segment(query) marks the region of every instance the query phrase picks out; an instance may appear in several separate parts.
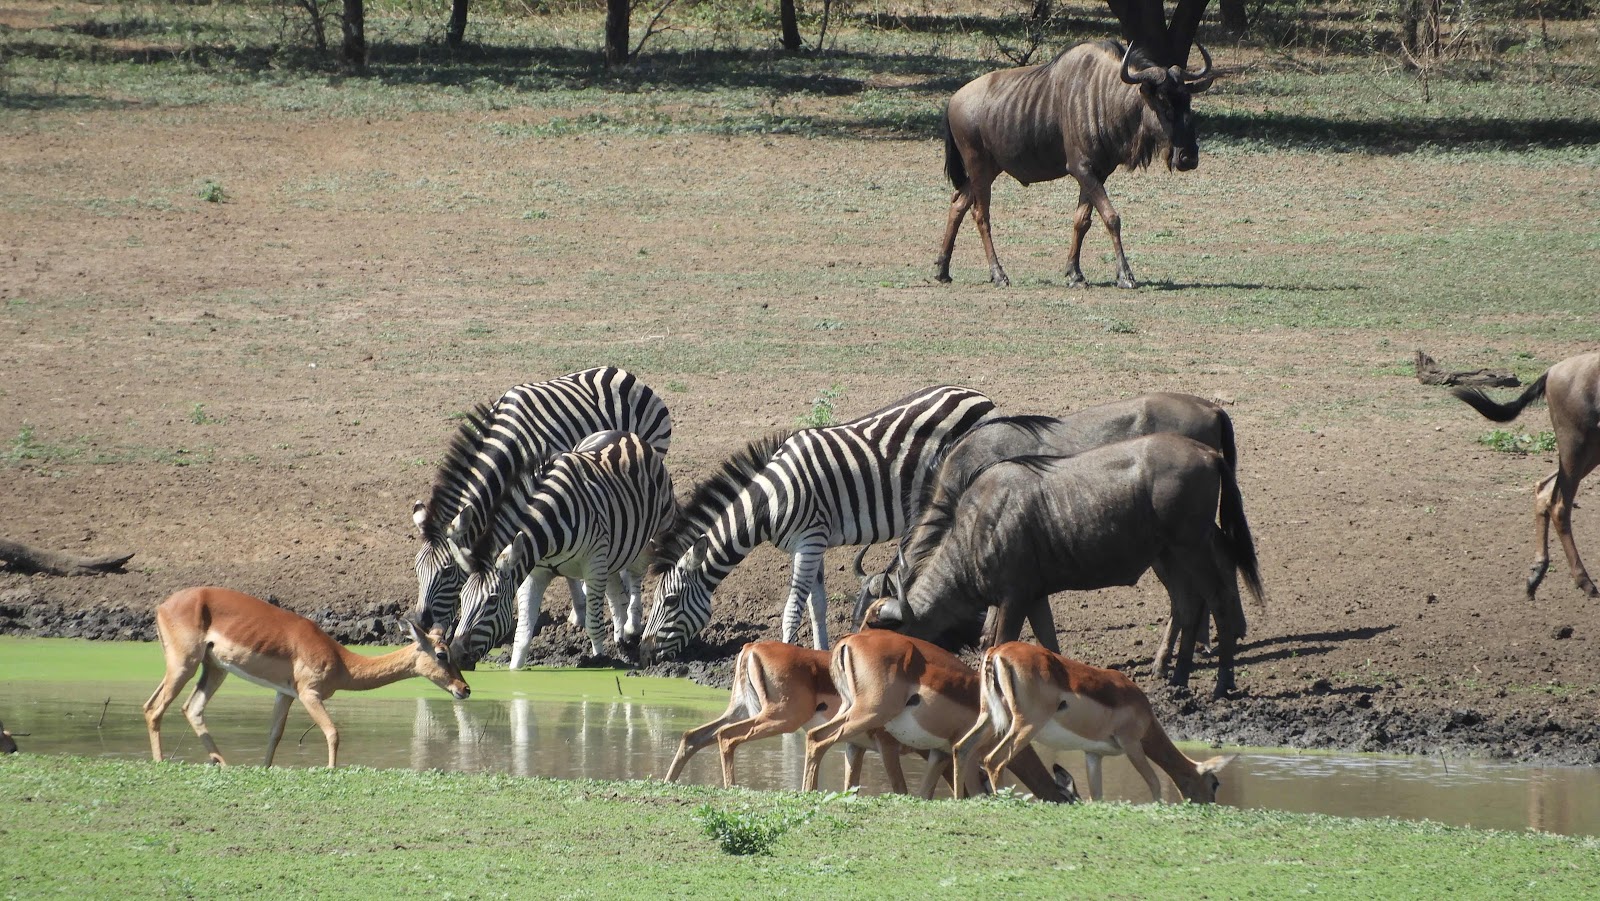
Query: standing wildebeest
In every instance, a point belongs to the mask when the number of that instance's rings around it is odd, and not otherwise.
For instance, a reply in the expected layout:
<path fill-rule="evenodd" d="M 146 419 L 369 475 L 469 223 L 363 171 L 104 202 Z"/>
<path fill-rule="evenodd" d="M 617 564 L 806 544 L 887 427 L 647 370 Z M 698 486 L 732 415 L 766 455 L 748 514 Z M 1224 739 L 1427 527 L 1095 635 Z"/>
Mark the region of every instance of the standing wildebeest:
<path fill-rule="evenodd" d="M 940 282 L 950 282 L 949 266 L 957 231 L 969 208 L 981 236 L 994 285 L 1005 286 L 1010 282 L 997 258 L 990 230 L 991 183 L 1003 172 L 1025 185 L 1072 175 L 1080 185 L 1067 277 L 1073 287 L 1086 283 L 1080 267 L 1081 246 L 1095 209 L 1112 239 L 1117 259 L 1117 286 L 1137 288 L 1121 242 L 1120 219 L 1103 186 L 1116 167 L 1143 168 L 1165 146 L 1169 168 L 1185 171 L 1197 168 L 1199 154 L 1190 97 L 1211 86 L 1211 59 L 1201 46 L 1204 67 L 1198 72 L 1150 64 L 1140 50 L 1111 41 L 1076 45 L 1044 64 L 989 72 L 964 86 L 951 98 L 946 111 L 945 171 L 955 189 L 935 274 Z"/>
<path fill-rule="evenodd" d="M 1535 492 L 1536 552 L 1526 586 L 1528 598 L 1532 599 L 1549 566 L 1548 538 L 1552 515 L 1573 577 L 1578 588 L 1591 597 L 1600 597 L 1600 591 L 1587 573 L 1576 546 L 1570 521 L 1578 483 L 1600 464 L 1600 351 L 1571 357 L 1554 365 L 1514 400 L 1504 404 L 1495 403 L 1480 390 L 1459 388 L 1452 393 L 1489 419 L 1501 422 L 1513 421 L 1530 402 L 1542 396 L 1546 397 L 1557 443 L 1558 469 L 1539 483 Z"/>
<path fill-rule="evenodd" d="M 1230 418 L 1220 405 L 1193 395 L 1177 393 L 1152 393 L 1089 407 L 1060 418 L 1044 416 L 1011 416 L 994 418 L 979 424 L 933 462 L 939 476 L 924 483 L 918 510 L 925 509 L 938 484 L 967 485 L 978 470 L 1006 458 L 1031 455 L 1069 456 L 1124 440 L 1164 432 L 1182 435 L 1219 450 L 1230 467 L 1237 465 L 1234 429 Z M 1024 614 L 1033 628 L 1036 640 L 1050 651 L 1060 652 L 1048 599 L 1042 596 L 1031 609 L 991 610 L 982 645 L 990 647 L 1018 639 Z M 863 581 L 854 620 L 860 623 L 869 604 L 893 587 L 893 575 L 866 576 L 858 555 L 855 569 Z M 1158 670 L 1165 677 L 1177 633 L 1171 622 L 1154 660 Z M 921 526 L 919 521 L 902 536 L 901 547 L 909 549 L 916 542 Z"/>
<path fill-rule="evenodd" d="M 986 606 L 1027 609 L 1052 592 L 1132 585 L 1151 568 L 1166 588 L 1182 638 L 1171 683 L 1187 685 L 1196 633 L 1208 612 L 1218 622 L 1218 696 L 1234 689 L 1234 649 L 1246 626 L 1236 579 L 1239 573 L 1258 602 L 1263 596 L 1253 542 L 1232 468 L 1218 451 L 1180 435 L 1156 434 L 1096 449 L 1071 457 L 1019 457 L 997 463 L 977 472 L 968 486 L 942 484 L 925 513 L 916 541 L 904 556 L 903 596 L 881 600 L 868 615 L 869 624 L 921 637 L 939 634 L 953 621 L 974 617 Z"/>

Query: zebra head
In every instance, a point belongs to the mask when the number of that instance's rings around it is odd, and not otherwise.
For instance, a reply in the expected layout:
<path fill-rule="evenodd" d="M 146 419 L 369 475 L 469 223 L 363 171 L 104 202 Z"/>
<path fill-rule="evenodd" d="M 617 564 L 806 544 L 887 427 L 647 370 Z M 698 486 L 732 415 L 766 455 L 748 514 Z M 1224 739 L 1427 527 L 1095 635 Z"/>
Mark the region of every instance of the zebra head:
<path fill-rule="evenodd" d="M 414 507 L 413 519 L 422 534 L 423 544 L 415 558 L 414 565 L 418 586 L 418 598 L 413 617 L 426 628 L 436 624 L 446 626 L 454 619 L 459 600 L 462 573 L 452 557 L 447 542 L 429 537 L 425 527 L 427 516 L 425 505 L 419 501 Z"/>
<path fill-rule="evenodd" d="M 513 631 L 516 615 L 516 588 L 531 567 L 536 556 L 532 541 L 525 533 L 520 533 L 499 554 L 492 565 L 474 567 L 460 589 L 461 612 L 451 644 L 452 658 L 473 663 Z"/>
<path fill-rule="evenodd" d="M 691 639 L 706 627 L 711 614 L 711 591 L 707 581 L 705 567 L 709 539 L 702 535 L 671 567 L 662 572 L 655 591 L 651 612 L 646 621 L 644 636 L 639 648 L 639 659 L 642 666 L 674 658 L 684 651 Z"/>

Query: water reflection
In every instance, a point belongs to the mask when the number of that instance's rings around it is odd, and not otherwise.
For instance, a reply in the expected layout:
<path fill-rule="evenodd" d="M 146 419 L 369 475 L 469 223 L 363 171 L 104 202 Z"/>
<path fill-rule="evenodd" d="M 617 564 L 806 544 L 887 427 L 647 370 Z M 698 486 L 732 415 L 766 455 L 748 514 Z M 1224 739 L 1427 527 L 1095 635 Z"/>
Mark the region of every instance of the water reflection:
<path fill-rule="evenodd" d="M 443 696 L 404 701 L 340 695 L 328 704 L 341 733 L 341 762 L 358 765 L 569 778 L 658 778 L 667 768 L 682 731 L 714 718 L 717 708 L 611 699 L 559 702 L 525 698 L 455 702 Z M 1548 768 L 1459 760 L 1244 753 L 1224 772 L 1219 802 L 1238 806 L 1368 817 L 1426 818 L 1455 824 L 1504 829 L 1534 828 L 1558 833 L 1600 835 L 1600 768 Z M 0 696 L 0 717 L 15 731 L 30 732 L 24 752 L 139 758 L 149 755 L 138 694 L 123 685 L 59 686 L 31 683 L 26 691 Z M 207 721 L 229 762 L 256 765 L 263 757 L 271 710 L 270 695 L 233 692 L 208 707 Z M 798 790 L 802 779 L 803 735 L 744 744 L 737 753 L 740 784 L 759 789 Z M 308 767 L 325 763 L 323 738 L 296 704 L 277 757 L 278 765 Z M 1107 797 L 1142 802 L 1148 792 L 1125 759 L 1107 758 L 1104 766 Z M 177 760 L 200 763 L 205 753 L 181 715 L 169 715 L 163 732 L 168 753 Z M 685 782 L 720 785 L 720 765 L 714 745 L 692 759 L 683 776 Z M 842 784 L 843 754 L 834 753 L 825 761 L 821 785 L 834 789 Z M 886 790 L 881 763 L 868 754 L 863 791 L 875 793 Z M 1046 753 L 1047 761 L 1060 761 L 1085 785 L 1082 755 Z M 906 758 L 907 778 L 914 786 L 925 764 Z M 1168 800 L 1176 799 L 1172 787 L 1164 782 Z"/>

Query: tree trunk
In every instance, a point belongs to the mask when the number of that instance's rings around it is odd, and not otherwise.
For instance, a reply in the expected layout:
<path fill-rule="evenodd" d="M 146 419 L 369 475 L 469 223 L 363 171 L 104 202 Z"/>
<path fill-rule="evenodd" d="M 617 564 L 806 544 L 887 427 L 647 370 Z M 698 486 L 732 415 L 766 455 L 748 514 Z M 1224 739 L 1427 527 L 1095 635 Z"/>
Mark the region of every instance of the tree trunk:
<path fill-rule="evenodd" d="M 0 559 L 9 563 L 13 569 L 22 572 L 34 572 L 65 576 L 97 574 L 122 570 L 124 565 L 134 554 L 107 555 L 102 557 L 84 558 L 62 553 L 31 547 L 0 538 Z"/>
<path fill-rule="evenodd" d="M 607 13 L 605 27 L 605 61 L 607 66 L 615 66 L 624 64 L 628 61 L 631 6 L 630 0 L 607 0 Z"/>
<path fill-rule="evenodd" d="M 1242 34 L 1248 27 L 1248 10 L 1244 0 L 1219 0 L 1219 8 L 1221 23 L 1224 28 L 1235 34 Z"/>
<path fill-rule="evenodd" d="M 447 45 L 453 48 L 457 48 L 461 46 L 464 40 L 464 34 L 467 23 L 469 0 L 452 0 L 452 12 L 447 31 Z"/>
<path fill-rule="evenodd" d="M 797 9 L 795 0 L 780 0 L 781 43 L 784 49 L 789 52 L 796 52 L 801 48 L 802 42 L 797 23 Z"/>
<path fill-rule="evenodd" d="M 367 61 L 367 46 L 364 33 L 364 9 L 363 0 L 344 0 L 343 31 L 343 44 L 342 55 L 345 66 L 350 70 L 359 72 L 365 70 Z"/>

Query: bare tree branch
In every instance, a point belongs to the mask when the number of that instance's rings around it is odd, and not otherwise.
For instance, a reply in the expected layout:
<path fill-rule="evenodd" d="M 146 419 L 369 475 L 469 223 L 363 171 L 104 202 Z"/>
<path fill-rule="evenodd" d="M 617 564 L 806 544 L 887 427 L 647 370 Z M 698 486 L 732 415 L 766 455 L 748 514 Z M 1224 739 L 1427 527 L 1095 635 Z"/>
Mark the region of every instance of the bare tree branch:
<path fill-rule="evenodd" d="M 122 571 L 125 563 L 132 557 L 133 553 L 86 558 L 35 548 L 0 538 L 0 559 L 18 571 L 33 572 L 65 576 L 97 574 Z"/>

